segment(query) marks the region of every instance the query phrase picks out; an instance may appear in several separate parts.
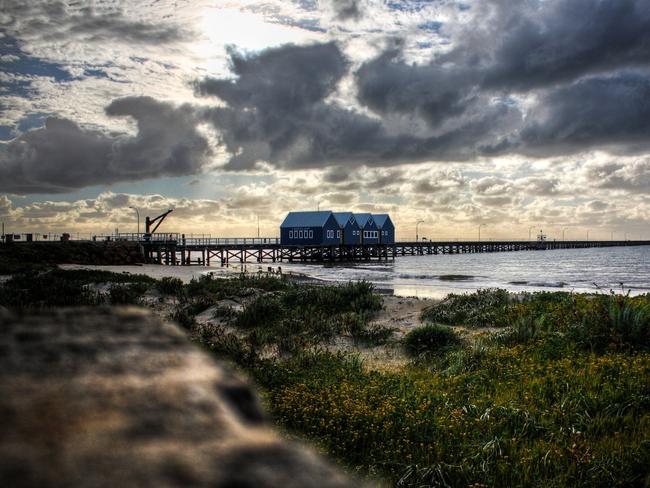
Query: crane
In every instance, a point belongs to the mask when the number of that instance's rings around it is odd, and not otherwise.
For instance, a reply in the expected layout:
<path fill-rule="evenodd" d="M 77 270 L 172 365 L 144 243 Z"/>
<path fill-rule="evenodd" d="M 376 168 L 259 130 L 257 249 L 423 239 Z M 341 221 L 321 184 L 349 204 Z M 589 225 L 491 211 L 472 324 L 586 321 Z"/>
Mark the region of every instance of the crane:
<path fill-rule="evenodd" d="M 166 217 L 168 215 L 174 210 L 169 208 L 169 210 L 158 216 L 152 219 L 147 216 L 145 218 L 145 234 L 144 236 L 145 240 L 150 240 L 151 236 L 157 229 Z M 156 224 L 152 229 L 151 227 L 154 223 Z"/>

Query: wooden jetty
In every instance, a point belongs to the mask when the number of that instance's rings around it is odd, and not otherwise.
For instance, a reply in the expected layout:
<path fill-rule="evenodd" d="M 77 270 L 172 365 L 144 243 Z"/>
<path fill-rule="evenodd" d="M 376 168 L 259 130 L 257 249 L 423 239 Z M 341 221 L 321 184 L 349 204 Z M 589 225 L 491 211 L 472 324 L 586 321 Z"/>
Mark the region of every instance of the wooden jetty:
<path fill-rule="evenodd" d="M 226 265 L 232 262 L 246 262 L 267 263 L 292 262 L 378 261 L 392 260 L 400 256 L 477 253 L 564 249 L 650 245 L 650 240 L 639 240 L 579 241 L 575 240 L 559 241 L 451 241 L 439 242 L 435 241 L 399 242 L 387 244 L 324 246 L 306 245 L 282 245 L 277 238 L 186 238 L 181 235 L 155 235 L 155 239 L 139 240 L 148 262 L 169 265 Z"/>

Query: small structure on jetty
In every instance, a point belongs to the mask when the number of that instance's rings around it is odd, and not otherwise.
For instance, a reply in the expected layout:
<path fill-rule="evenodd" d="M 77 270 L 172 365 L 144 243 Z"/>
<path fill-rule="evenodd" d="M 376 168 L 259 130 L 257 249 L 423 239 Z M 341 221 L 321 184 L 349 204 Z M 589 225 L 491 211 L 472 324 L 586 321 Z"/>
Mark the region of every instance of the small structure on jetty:
<path fill-rule="evenodd" d="M 379 242 L 379 230 L 371 213 L 359 213 L 355 215 L 359 228 L 360 234 L 360 239 L 359 244 L 365 245 L 378 244 Z"/>
<path fill-rule="evenodd" d="M 390 244 L 394 244 L 395 228 L 388 214 L 380 214 L 343 212 L 321 211 L 307 211 L 305 212 L 290 212 L 280 226 L 280 244 L 285 245 L 316 246 L 339 245 L 348 246 Z"/>
<path fill-rule="evenodd" d="M 379 244 L 395 244 L 395 228 L 393 223 L 388 214 L 375 214 L 374 217 L 375 222 L 379 230 Z"/>
<path fill-rule="evenodd" d="M 334 216 L 340 228 L 340 238 L 339 242 L 341 245 L 358 244 L 359 242 L 358 229 L 358 225 L 353 213 L 351 212 L 334 212 Z"/>
<path fill-rule="evenodd" d="M 339 245 L 341 234 L 339 225 L 332 211 L 308 211 L 306 212 L 290 212 L 280 226 L 281 243 L 285 245 Z"/>

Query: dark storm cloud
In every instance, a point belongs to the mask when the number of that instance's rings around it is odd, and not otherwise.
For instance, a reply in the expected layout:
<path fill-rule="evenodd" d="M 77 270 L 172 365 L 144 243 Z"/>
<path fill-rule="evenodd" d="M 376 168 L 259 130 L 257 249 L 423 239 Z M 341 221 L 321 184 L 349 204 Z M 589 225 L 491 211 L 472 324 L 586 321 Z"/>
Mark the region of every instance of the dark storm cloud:
<path fill-rule="evenodd" d="M 231 68 L 237 79 L 229 80 L 208 78 L 196 84 L 198 92 L 203 95 L 214 95 L 233 106 L 273 113 L 283 116 L 306 109 L 321 101 L 333 91 L 341 77 L 346 73 L 348 62 L 334 43 L 307 46 L 286 45 L 280 48 L 266 50 L 262 54 L 246 56 L 234 50 L 229 51 Z"/>
<path fill-rule="evenodd" d="M 109 116 L 129 116 L 137 122 L 137 133 L 134 137 L 107 135 L 99 132 L 83 129 L 70 120 L 51 117 L 46 120 L 45 127 L 29 131 L 0 147 L 0 191 L 22 194 L 27 193 L 62 193 L 86 186 L 144 179 L 153 177 L 186 175 L 198 172 L 211 154 L 208 143 L 196 130 L 196 120 L 193 109 L 188 106 L 177 107 L 146 97 L 129 97 L 113 101 L 105 110 Z"/>
<path fill-rule="evenodd" d="M 614 68 L 641 65 L 647 65 L 650 60 L 650 3 L 645 0 L 554 0 L 541 3 L 534 0 L 514 3 L 508 0 L 485 4 L 492 12 L 488 19 L 492 21 L 484 35 L 468 36 L 468 44 L 461 43 L 446 59 L 469 58 L 478 54 L 488 56 L 489 66 L 485 69 L 483 85 L 487 87 L 518 89 L 526 90 L 532 88 L 570 80 L 588 73 L 607 71 Z M 491 58 L 486 49 L 494 53 Z"/>
<path fill-rule="evenodd" d="M 573 84 L 550 91 L 541 97 L 531 123 L 526 124 L 521 133 L 521 142 L 528 152 L 544 155 L 551 153 L 569 153 L 581 150 L 587 147 L 603 147 L 626 144 L 620 151 L 650 146 L 650 77 L 647 73 L 628 73 L 624 72 L 611 76 L 601 76 L 579 80 Z"/>
<path fill-rule="evenodd" d="M 76 37 L 88 42 L 97 42 L 116 41 L 134 43 L 163 43 L 181 40 L 188 36 L 187 30 L 171 24 L 160 25 L 139 20 L 129 19 L 120 8 L 99 8 L 91 6 L 77 7 L 64 2 L 45 2 L 33 0 L 6 0 L 1 4 L 4 17 L 3 28 L 22 37 L 37 38 L 47 41 L 64 41 Z"/>
<path fill-rule="evenodd" d="M 470 111 L 462 124 L 443 133 L 429 136 L 418 136 L 405 132 L 389 132 L 380 119 L 370 117 L 328 100 L 348 68 L 348 62 L 335 43 L 304 46 L 287 45 L 247 56 L 231 51 L 231 64 L 235 79 L 206 79 L 195 84 L 198 95 L 219 97 L 227 106 L 206 111 L 205 116 L 219 131 L 222 142 L 232 155 L 226 169 L 251 169 L 258 161 L 266 161 L 281 167 L 293 168 L 338 165 L 390 165 L 433 158 L 446 159 L 466 159 L 475 156 L 476 141 L 492 141 L 498 128 L 516 125 L 520 119 L 519 113 L 504 103 L 494 101 L 486 105 L 481 113 Z"/>
<path fill-rule="evenodd" d="M 448 118 L 462 115 L 471 103 L 476 102 L 477 94 L 471 91 L 474 74 L 471 70 L 463 68 L 450 68 L 432 63 L 428 65 L 414 65 L 406 62 L 402 57 L 399 49 L 393 48 L 373 60 L 363 64 L 355 75 L 358 88 L 358 97 L 360 102 L 375 112 L 383 115 L 398 114 L 412 114 L 420 117 L 433 126 L 437 126 Z"/>
<path fill-rule="evenodd" d="M 230 52 L 234 79 L 208 79 L 197 83 L 197 93 L 217 96 L 228 105 L 210 111 L 208 118 L 219 131 L 226 149 L 233 155 L 227 169 L 251 169 L 260 160 L 285 168 L 315 167 L 335 165 L 390 165 L 431 160 L 467 160 L 481 156 L 520 153 L 541 156 L 570 153 L 599 147 L 633 152 L 644 150 L 650 118 L 646 105 L 648 76 L 643 67 L 650 62 L 650 4 L 637 0 L 573 0 L 526 1 L 514 4 L 502 0 L 485 2 L 474 7 L 472 21 L 459 29 L 441 27 L 441 32 L 452 39 L 453 48 L 422 65 L 408 62 L 398 42 L 393 42 L 385 52 L 362 64 L 354 74 L 359 102 L 377 117 L 372 117 L 328 100 L 350 66 L 335 43 L 306 46 L 284 46 L 252 55 Z M 524 105 L 520 100 L 528 95 L 531 101 Z"/>
<path fill-rule="evenodd" d="M 451 28 L 444 33 L 454 41 L 452 49 L 424 64 L 414 64 L 406 61 L 398 46 L 393 45 L 375 59 L 365 62 L 355 73 L 359 102 L 383 118 L 395 116 L 411 117 L 424 121 L 430 129 L 444 139 L 449 127 L 465 133 L 455 141 L 475 146 L 476 154 L 489 155 L 517 152 L 532 153 L 540 156 L 623 144 L 630 151 L 645 150 L 634 145 L 648 139 L 648 108 L 642 101 L 647 95 L 648 74 L 643 68 L 650 65 L 650 3 L 642 0 L 561 0 L 512 2 L 500 0 L 476 4 L 471 22 L 460 28 Z M 467 129 L 481 120 L 491 120 L 492 139 L 485 142 L 474 136 Z M 510 108 L 507 119 L 495 119 L 493 114 L 495 98 Z M 516 100 L 523 95 L 534 95 L 538 102 L 524 110 Z M 526 121 L 513 126 L 516 111 L 527 111 Z"/>

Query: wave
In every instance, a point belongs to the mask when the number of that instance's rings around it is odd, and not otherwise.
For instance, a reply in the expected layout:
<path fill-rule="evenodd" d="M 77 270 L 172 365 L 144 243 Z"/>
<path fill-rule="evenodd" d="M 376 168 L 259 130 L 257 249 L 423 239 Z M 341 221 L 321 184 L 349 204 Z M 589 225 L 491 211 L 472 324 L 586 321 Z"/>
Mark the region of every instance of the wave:
<path fill-rule="evenodd" d="M 440 275 L 437 279 L 444 281 L 469 281 L 474 279 L 475 277 L 471 275 L 451 274 L 447 274 L 449 275 Z"/>
<path fill-rule="evenodd" d="M 431 280 L 452 281 L 469 281 L 473 280 L 478 277 L 472 275 L 450 274 L 445 275 L 413 274 L 399 274 L 397 278 L 404 279 Z"/>
<path fill-rule="evenodd" d="M 568 287 L 568 283 L 562 281 L 552 282 L 554 281 L 549 282 L 543 281 L 512 281 L 507 283 L 512 285 L 527 286 L 541 287 L 560 288 Z"/>

